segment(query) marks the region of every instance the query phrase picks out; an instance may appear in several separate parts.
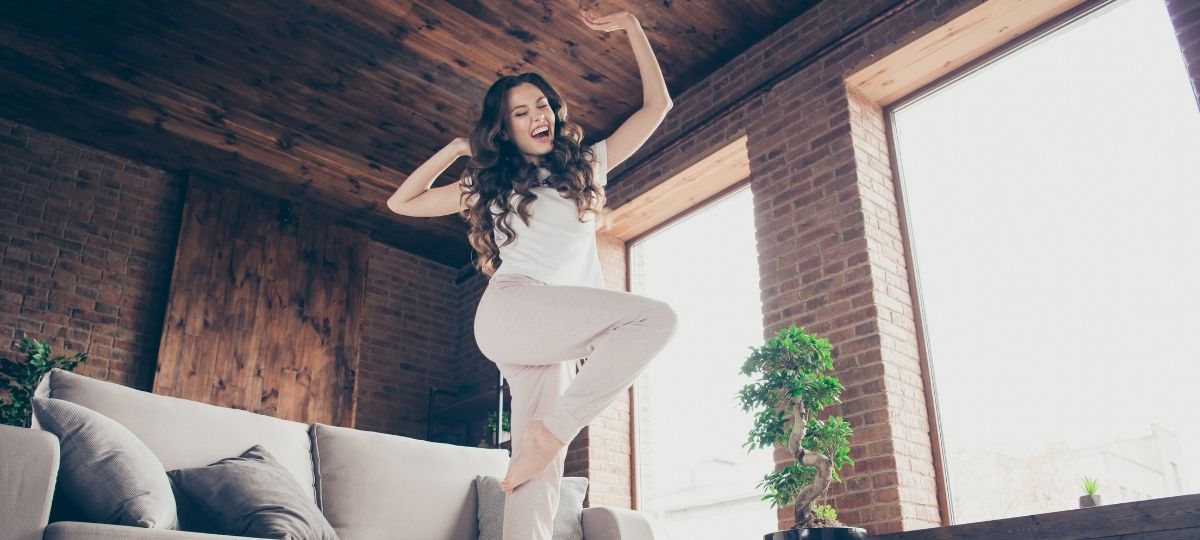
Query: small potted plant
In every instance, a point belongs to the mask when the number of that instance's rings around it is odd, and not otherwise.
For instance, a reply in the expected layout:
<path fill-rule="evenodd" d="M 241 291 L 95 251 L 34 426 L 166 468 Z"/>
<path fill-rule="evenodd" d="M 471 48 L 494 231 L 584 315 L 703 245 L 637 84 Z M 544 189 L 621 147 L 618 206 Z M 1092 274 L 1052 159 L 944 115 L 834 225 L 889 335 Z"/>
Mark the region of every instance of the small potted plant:
<path fill-rule="evenodd" d="M 497 415 L 496 411 L 491 411 L 488 415 L 483 428 L 488 444 L 497 444 L 507 442 L 510 438 L 510 415 L 506 412 L 503 416 L 503 423 L 501 427 L 500 437 L 497 442 L 495 434 L 497 423 Z"/>
<path fill-rule="evenodd" d="M 846 526 L 837 521 L 833 507 L 812 504 L 824 494 L 832 480 L 841 481 L 837 471 L 843 466 L 854 463 L 849 454 L 850 425 L 840 417 L 816 418 L 821 409 L 838 402 L 843 387 L 837 378 L 828 374 L 833 369 L 832 348 L 826 339 L 813 336 L 793 325 L 779 332 L 761 347 L 751 347 L 752 352 L 742 366 L 741 373 L 758 379 L 743 387 L 739 394 L 743 409 L 755 415 L 754 425 L 744 446 L 749 449 L 786 446 L 796 461 L 779 471 L 767 474 L 759 485 L 767 490 L 763 500 L 771 500 L 772 507 L 781 508 L 794 503 L 795 523 L 791 529 L 765 534 L 764 540 L 842 540 L 867 538 L 865 529 Z"/>
<path fill-rule="evenodd" d="M 1079 497 L 1079 502 L 1080 508 L 1086 508 L 1102 505 L 1101 497 L 1097 494 L 1098 488 L 1098 479 L 1085 476 L 1082 484 L 1085 494 Z"/>
<path fill-rule="evenodd" d="M 80 363 L 86 361 L 88 353 L 79 353 L 69 358 L 61 355 L 51 356 L 51 347 L 45 342 L 23 335 L 22 340 L 16 343 L 15 349 L 26 356 L 25 361 L 16 361 L 0 357 L 0 423 L 21 427 L 29 427 L 32 410 L 31 398 L 44 375 L 55 368 L 71 371 Z"/>

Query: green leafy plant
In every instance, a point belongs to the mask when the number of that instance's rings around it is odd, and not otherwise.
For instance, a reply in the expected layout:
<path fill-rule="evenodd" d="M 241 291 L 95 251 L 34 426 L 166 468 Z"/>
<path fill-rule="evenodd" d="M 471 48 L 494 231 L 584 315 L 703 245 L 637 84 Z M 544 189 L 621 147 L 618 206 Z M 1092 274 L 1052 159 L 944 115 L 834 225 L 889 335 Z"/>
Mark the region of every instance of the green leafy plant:
<path fill-rule="evenodd" d="M 0 357 L 0 396 L 8 395 L 0 398 L 0 422 L 9 425 L 24 427 L 30 427 L 31 407 L 31 399 L 36 388 L 45 374 L 55 368 L 71 371 L 80 363 L 86 361 L 87 353 L 79 353 L 69 359 L 61 355 L 53 356 L 49 345 L 45 342 L 33 339 L 25 335 L 16 345 L 15 349 L 26 355 L 26 359 L 20 362 Z"/>
<path fill-rule="evenodd" d="M 1082 484 L 1084 491 L 1087 496 L 1093 496 L 1097 494 L 1098 488 L 1098 479 L 1085 476 Z"/>
<path fill-rule="evenodd" d="M 837 522 L 837 514 L 835 510 L 831 505 L 825 504 L 813 505 L 813 515 L 819 520 L 830 522 Z"/>
<path fill-rule="evenodd" d="M 816 415 L 825 407 L 837 403 L 843 387 L 837 378 L 828 374 L 833 368 L 832 347 L 826 339 L 811 335 L 792 324 L 771 338 L 761 347 L 751 347 L 751 353 L 742 366 L 741 373 L 758 378 L 742 388 L 738 395 L 744 410 L 755 415 L 754 425 L 744 446 L 749 450 L 766 447 L 786 446 L 796 460 L 779 471 L 767 474 L 758 486 L 766 489 L 763 499 L 780 508 L 795 503 L 795 529 L 804 528 L 820 522 L 812 504 L 828 487 L 832 480 L 840 481 L 839 468 L 854 463 L 849 454 L 850 425 L 841 418 L 834 416 L 821 421 Z"/>
<path fill-rule="evenodd" d="M 494 439 L 495 430 L 497 415 L 496 411 L 491 411 L 488 415 L 483 428 L 486 436 L 489 439 Z M 511 432 L 510 423 L 510 415 L 506 412 L 503 416 L 502 425 L 502 431 L 507 432 Z"/>

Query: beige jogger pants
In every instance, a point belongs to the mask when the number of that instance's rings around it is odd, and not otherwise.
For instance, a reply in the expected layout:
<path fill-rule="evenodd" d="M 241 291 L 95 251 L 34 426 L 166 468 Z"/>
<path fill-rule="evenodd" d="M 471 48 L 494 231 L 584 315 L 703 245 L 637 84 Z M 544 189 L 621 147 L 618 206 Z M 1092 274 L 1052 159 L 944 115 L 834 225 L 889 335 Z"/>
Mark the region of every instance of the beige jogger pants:
<path fill-rule="evenodd" d="M 503 540 L 551 540 L 554 515 L 558 505 L 567 447 L 581 429 L 602 413 L 622 391 L 627 390 L 646 366 L 664 347 L 675 332 L 678 316 L 666 302 L 631 293 L 583 286 L 551 285 L 522 274 L 493 275 L 480 299 L 474 322 L 475 338 L 482 354 L 495 363 L 509 383 L 511 396 L 512 458 L 518 456 L 524 424 L 531 419 L 541 419 L 552 434 L 568 444 L 546 469 L 508 494 L 504 513 Z M 584 357 L 587 361 L 575 372 Z"/>

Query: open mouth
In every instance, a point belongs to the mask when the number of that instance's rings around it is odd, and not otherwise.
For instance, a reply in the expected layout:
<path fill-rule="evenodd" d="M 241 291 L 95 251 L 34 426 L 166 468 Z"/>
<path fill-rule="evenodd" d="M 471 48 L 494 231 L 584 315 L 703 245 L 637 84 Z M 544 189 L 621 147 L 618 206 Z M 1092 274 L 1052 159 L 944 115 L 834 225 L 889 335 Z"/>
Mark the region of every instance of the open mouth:
<path fill-rule="evenodd" d="M 533 139 L 538 142 L 547 142 L 551 139 L 550 131 L 548 126 L 536 128 L 532 134 Z"/>

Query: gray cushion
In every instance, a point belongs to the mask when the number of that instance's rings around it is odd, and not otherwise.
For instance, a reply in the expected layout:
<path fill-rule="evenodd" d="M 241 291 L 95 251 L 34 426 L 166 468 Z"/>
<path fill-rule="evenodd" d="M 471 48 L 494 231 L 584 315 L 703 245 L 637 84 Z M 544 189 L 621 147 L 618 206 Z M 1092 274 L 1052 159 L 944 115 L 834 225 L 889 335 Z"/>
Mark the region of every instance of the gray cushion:
<path fill-rule="evenodd" d="M 175 500 L 162 463 L 135 435 L 119 423 L 97 412 L 76 404 L 52 398 L 34 397 L 32 401 L 33 414 L 41 427 L 60 438 L 61 462 L 59 476 L 60 485 L 89 520 L 101 523 L 167 529 L 178 529 Z"/>
<path fill-rule="evenodd" d="M 225 457 L 234 456 L 257 444 L 263 445 L 279 460 L 304 488 L 315 503 L 316 499 L 310 441 L 307 424 L 199 402 L 147 392 L 55 368 L 46 374 L 36 392 L 37 396 L 60 399 L 81 405 L 98 412 L 120 423 L 136 435 L 158 458 L 166 470 L 207 465 Z M 160 390 L 168 394 L 175 389 L 167 388 Z"/>
<path fill-rule="evenodd" d="M 474 477 L 481 474 L 497 476 L 505 474 L 509 460 L 507 450 L 460 446 L 414 439 L 406 437 L 318 424 L 313 429 L 313 445 L 322 510 L 340 536 L 347 539 L 409 539 L 476 540 L 478 523 L 476 514 L 477 502 Z"/>
<path fill-rule="evenodd" d="M 333 529 L 291 474 L 260 445 L 256 445 L 239 456 L 222 459 L 208 466 L 167 471 L 170 477 L 225 534 L 294 540 L 336 540 L 337 536 Z"/>
<path fill-rule="evenodd" d="M 553 540 L 583 540 L 582 520 L 583 504 L 588 484 L 587 477 L 563 477 L 560 486 L 560 498 L 553 525 Z M 499 477 L 479 475 L 475 479 L 479 497 L 478 508 L 479 530 L 479 540 L 501 540 L 506 496 L 501 487 Z"/>

